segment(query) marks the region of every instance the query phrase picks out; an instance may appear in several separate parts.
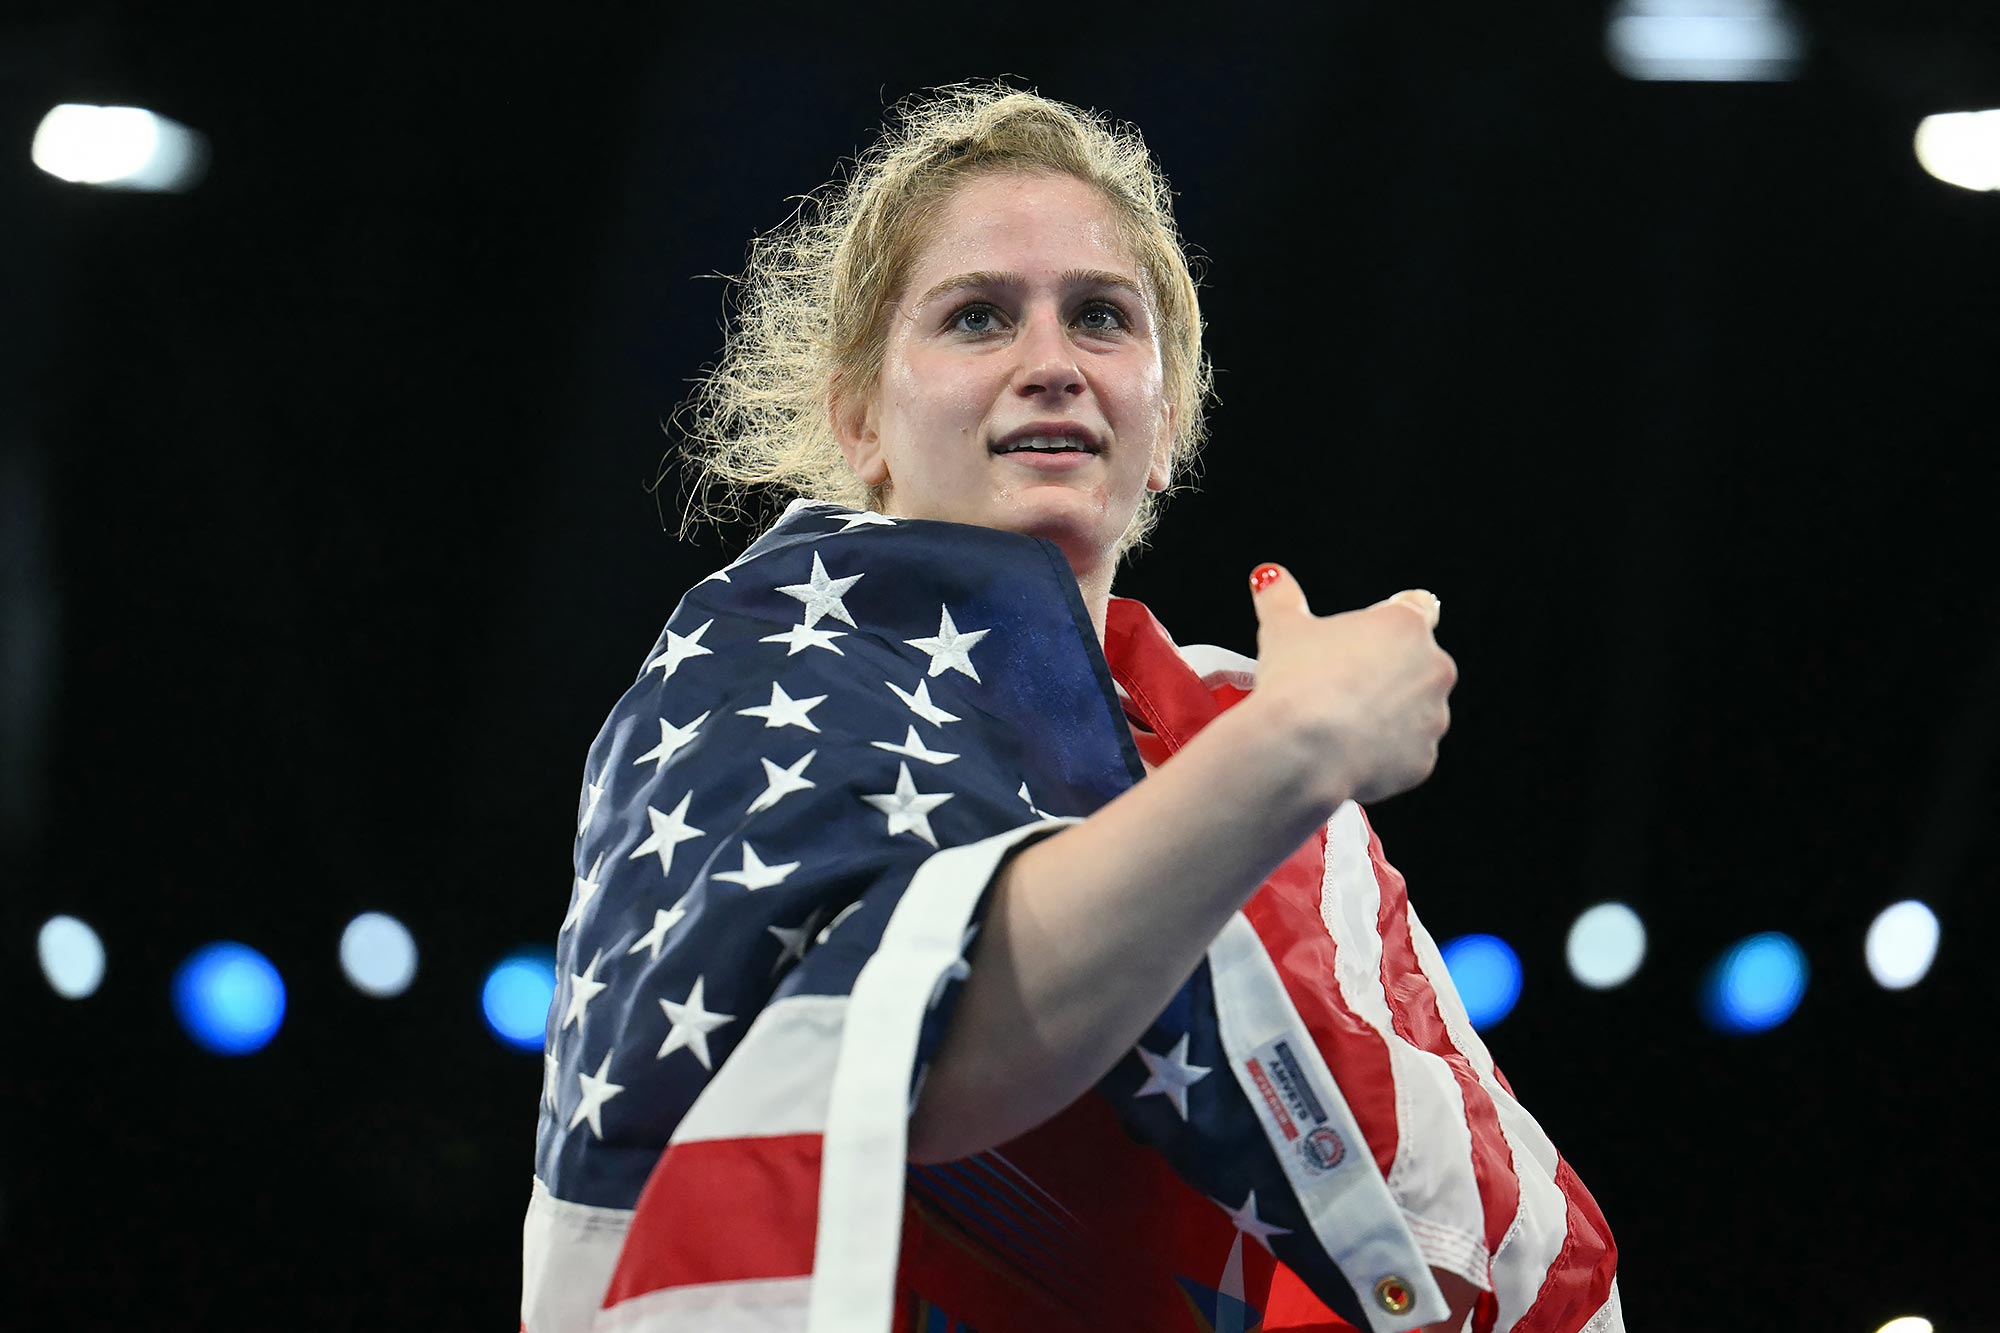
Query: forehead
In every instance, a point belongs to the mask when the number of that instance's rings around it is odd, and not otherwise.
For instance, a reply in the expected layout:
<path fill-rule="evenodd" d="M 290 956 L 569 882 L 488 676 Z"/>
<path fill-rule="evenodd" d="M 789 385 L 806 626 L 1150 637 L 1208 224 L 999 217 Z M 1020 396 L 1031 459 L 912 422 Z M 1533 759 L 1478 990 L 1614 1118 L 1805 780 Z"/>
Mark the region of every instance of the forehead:
<path fill-rule="evenodd" d="M 913 259 L 909 287 L 912 292 L 924 291 L 940 278 L 963 271 L 1006 271 L 1031 279 L 1052 277 L 1069 270 L 1098 269 L 1118 273 L 1139 284 L 1142 278 L 1113 207 L 1095 187 L 1068 175 L 1008 173 L 981 175 L 961 186 L 944 206 L 931 237 Z"/>

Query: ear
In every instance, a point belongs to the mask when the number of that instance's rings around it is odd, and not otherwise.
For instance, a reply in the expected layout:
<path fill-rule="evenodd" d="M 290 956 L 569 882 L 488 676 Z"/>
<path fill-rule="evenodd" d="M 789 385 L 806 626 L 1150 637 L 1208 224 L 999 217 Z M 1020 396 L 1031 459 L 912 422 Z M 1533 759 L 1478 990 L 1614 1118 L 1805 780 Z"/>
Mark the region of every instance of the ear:
<path fill-rule="evenodd" d="M 1174 407 L 1169 403 L 1164 409 L 1164 422 L 1161 435 L 1153 451 L 1146 483 L 1147 490 L 1158 492 L 1168 489 L 1172 481 L 1171 464 L 1172 446 L 1174 439 Z"/>
<path fill-rule="evenodd" d="M 830 420 L 842 454 L 849 468 L 863 484 L 872 488 L 885 484 L 889 477 L 886 455 L 882 449 L 876 419 L 873 394 L 859 402 L 843 395 L 837 382 L 829 406 Z"/>

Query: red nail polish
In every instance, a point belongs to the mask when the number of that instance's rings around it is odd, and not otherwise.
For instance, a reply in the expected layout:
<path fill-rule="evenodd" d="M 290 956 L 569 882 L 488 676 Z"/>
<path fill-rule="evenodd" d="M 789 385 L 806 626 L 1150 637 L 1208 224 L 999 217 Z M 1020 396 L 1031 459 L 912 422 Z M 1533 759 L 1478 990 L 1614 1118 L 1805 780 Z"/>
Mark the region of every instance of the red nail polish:
<path fill-rule="evenodd" d="M 1274 565 L 1268 563 L 1259 566 L 1251 573 L 1250 580 L 1253 593 L 1260 593 L 1281 576 L 1281 571 Z"/>

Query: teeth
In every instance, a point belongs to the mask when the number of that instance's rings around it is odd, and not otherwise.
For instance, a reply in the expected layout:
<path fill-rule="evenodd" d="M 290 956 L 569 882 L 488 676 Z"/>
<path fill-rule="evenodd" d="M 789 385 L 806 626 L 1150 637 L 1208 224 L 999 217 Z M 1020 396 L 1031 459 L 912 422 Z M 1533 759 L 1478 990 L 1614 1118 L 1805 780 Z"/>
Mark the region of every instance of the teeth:
<path fill-rule="evenodd" d="M 1024 437 L 1007 446 L 1004 452 L 1033 451 L 1049 452 L 1066 451 L 1088 452 L 1087 447 L 1075 437 Z"/>

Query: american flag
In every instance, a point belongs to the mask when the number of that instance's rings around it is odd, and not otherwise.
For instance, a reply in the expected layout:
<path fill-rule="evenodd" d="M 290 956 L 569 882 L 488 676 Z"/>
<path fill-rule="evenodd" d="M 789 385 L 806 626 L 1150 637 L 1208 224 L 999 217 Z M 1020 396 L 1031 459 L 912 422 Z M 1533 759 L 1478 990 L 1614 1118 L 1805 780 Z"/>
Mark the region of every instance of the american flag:
<path fill-rule="evenodd" d="M 1178 649 L 1140 605 L 1115 600 L 1102 653 L 1061 553 L 1036 538 L 800 503 L 742 557 L 688 592 L 588 754 L 546 1043 L 534 1186 L 524 1233 L 523 1329 L 538 1333 L 591 1329 L 1262 1329 L 1415 1328 L 1445 1313 L 1429 1268 L 1452 1269 L 1486 1289 L 1473 1327 L 1537 1333 L 1621 1332 L 1612 1241 L 1593 1203 L 1494 1069 L 1360 809 L 1350 803 L 1253 898 L 1138 1046 L 1080 1104 L 1032 1135 L 961 1163 L 908 1167 L 906 1117 L 966 974 L 986 888 L 1011 852 L 1102 805 L 1144 774 L 1128 715 L 1155 763 L 1250 687 L 1254 663 L 1216 650 Z"/>

